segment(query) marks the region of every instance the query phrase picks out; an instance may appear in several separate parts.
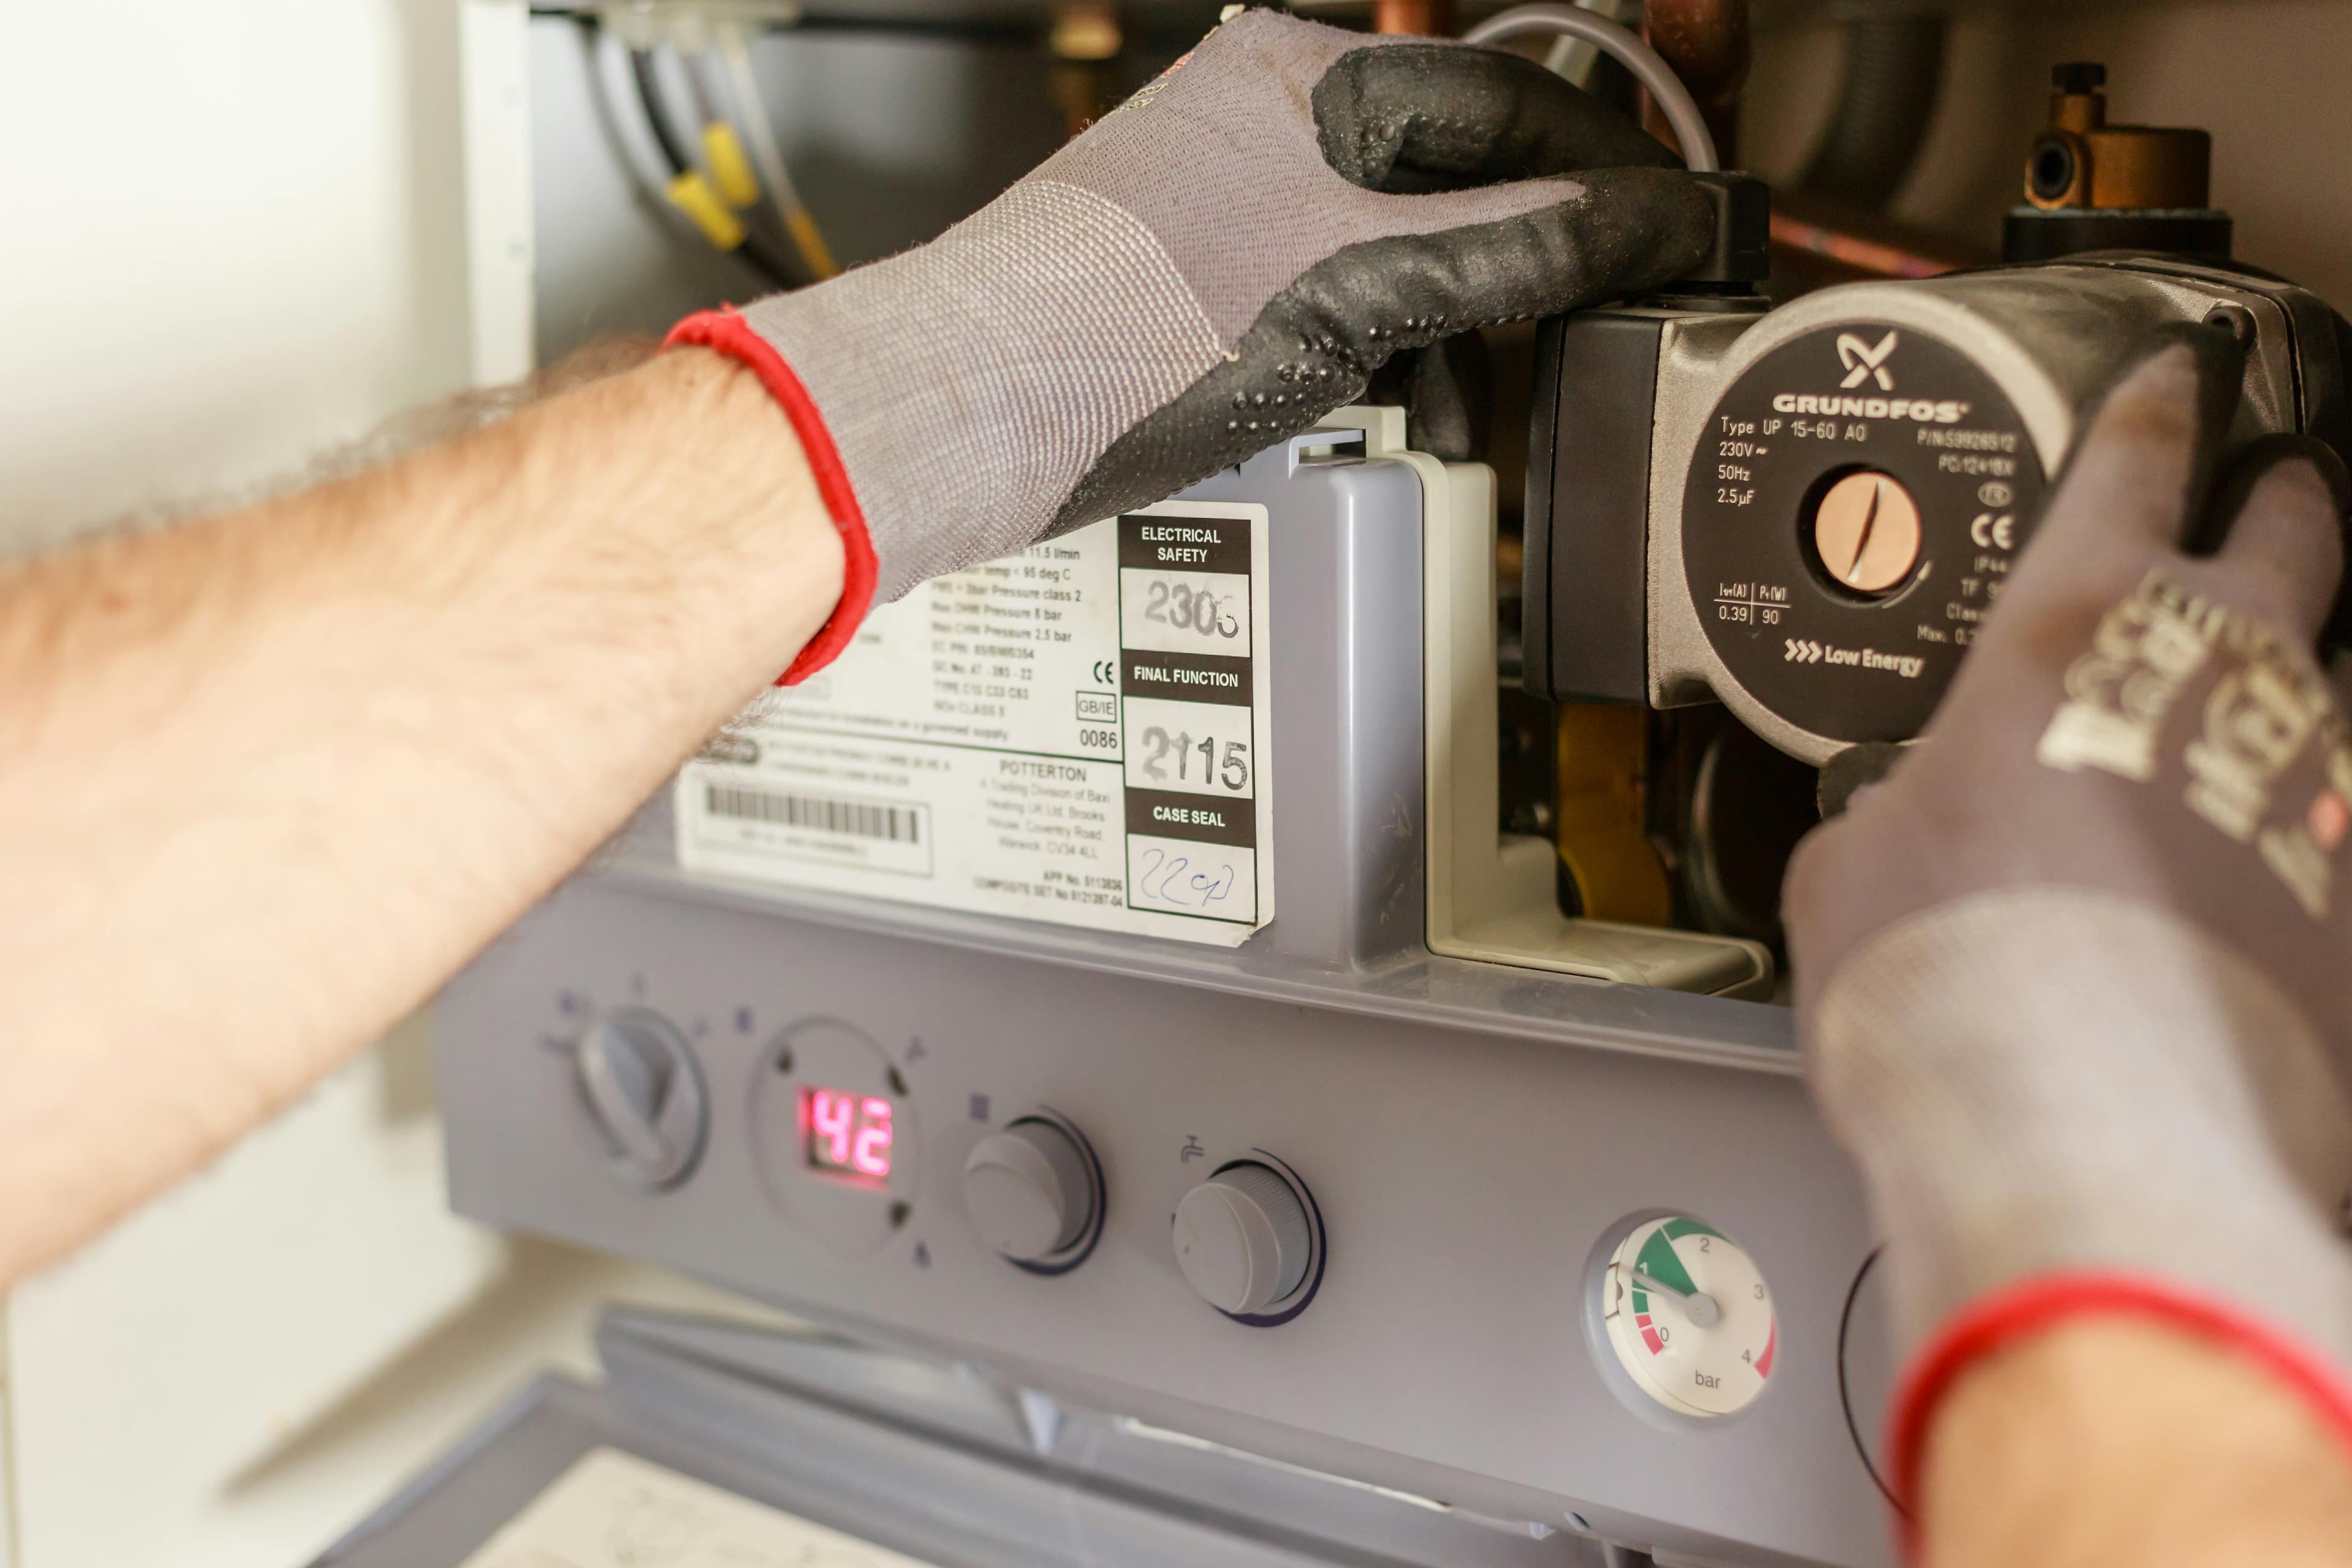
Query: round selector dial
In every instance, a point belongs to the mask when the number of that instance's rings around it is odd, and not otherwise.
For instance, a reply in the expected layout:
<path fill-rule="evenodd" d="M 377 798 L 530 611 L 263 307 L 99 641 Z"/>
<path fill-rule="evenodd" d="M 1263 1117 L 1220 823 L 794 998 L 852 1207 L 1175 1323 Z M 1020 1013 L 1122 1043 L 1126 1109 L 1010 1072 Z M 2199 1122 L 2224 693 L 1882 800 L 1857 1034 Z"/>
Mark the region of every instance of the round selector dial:
<path fill-rule="evenodd" d="M 1836 480 L 1816 504 L 1811 526 L 1814 553 L 1826 574 L 1840 585 L 1860 595 L 1878 595 L 1896 589 L 1910 577 L 1919 561 L 1922 541 L 1918 506 L 1898 479 L 1872 469 L 1859 469 Z"/>
<path fill-rule="evenodd" d="M 625 1008 L 597 1020 L 582 1035 L 573 1050 L 575 1083 L 613 1170 L 639 1184 L 656 1189 L 683 1180 L 700 1152 L 708 1128 L 708 1105 L 700 1077 L 686 1041 L 668 1021 L 644 1008 Z"/>
<path fill-rule="evenodd" d="M 2021 416 L 1990 374 L 1955 347 L 1918 331 L 1877 321 L 1825 325 L 1769 351 L 1740 374 L 1720 399 L 1699 438 L 1685 481 L 1681 531 L 1686 584 L 1712 649 L 1748 694 L 1789 724 L 1835 742 L 1907 741 L 1924 728 L 2028 537 L 2046 481 Z"/>
<path fill-rule="evenodd" d="M 1253 1160 L 1229 1163 L 1184 1194 L 1173 1215 L 1173 1244 L 1179 1268 L 1191 1286 L 1216 1310 L 1246 1322 L 1279 1319 L 1286 1306 L 1303 1306 L 1320 1259 L 1319 1222 L 1301 1187 L 1271 1166 Z"/>
<path fill-rule="evenodd" d="M 965 1161 L 961 1181 L 967 1212 L 980 1237 L 1004 1258 L 1021 1265 L 1037 1265 L 1072 1258 L 1099 1229 L 1103 1205 L 1099 1167 L 1077 1130 L 1055 1119 L 1029 1115 L 982 1138 Z"/>

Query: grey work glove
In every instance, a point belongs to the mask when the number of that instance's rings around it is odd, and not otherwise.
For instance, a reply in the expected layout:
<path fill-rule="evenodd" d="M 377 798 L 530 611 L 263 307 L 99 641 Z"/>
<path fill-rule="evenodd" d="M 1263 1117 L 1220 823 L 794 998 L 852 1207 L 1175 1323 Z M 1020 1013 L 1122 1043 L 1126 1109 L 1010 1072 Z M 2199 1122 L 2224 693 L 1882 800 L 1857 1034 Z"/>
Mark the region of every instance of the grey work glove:
<path fill-rule="evenodd" d="M 1356 396 L 1389 355 L 1469 328 L 1560 311 L 1665 283 L 1701 259 L 1713 230 L 1712 208 L 1658 142 L 1527 58 L 1456 44 L 1372 37 L 1255 10 L 1216 29 L 1192 54 L 974 216 L 933 242 L 822 285 L 686 321 L 672 339 L 718 347 L 758 369 L 793 419 L 849 550 L 843 606 L 795 671 L 815 668 L 845 643 L 870 602 L 893 600 L 919 582 L 1172 493 L 1276 442 Z"/>
<path fill-rule="evenodd" d="M 1897 1331 L 1912 1355 L 1893 1419 L 1897 1498 L 1907 1498 L 1935 1398 L 1973 1357 L 2075 1313 L 2149 1315 L 2248 1352 L 2305 1390 L 2352 1445 L 2352 1260 L 2336 1231 L 2352 1170 L 2352 894 L 2341 847 L 2352 822 L 2352 733 L 2314 652 L 2342 573 L 2342 466 L 2314 442 L 2267 443 L 2215 490 L 2213 454 L 2239 395 L 2241 355 L 2221 331 L 2183 327 L 2119 383 L 2078 445 L 2039 529 L 1921 744 L 1801 847 L 1785 892 L 1800 1024 L 1819 1101 L 1864 1173 L 1891 1270 Z M 2228 529 L 2216 554 L 2193 558 L 2181 542 Z"/>

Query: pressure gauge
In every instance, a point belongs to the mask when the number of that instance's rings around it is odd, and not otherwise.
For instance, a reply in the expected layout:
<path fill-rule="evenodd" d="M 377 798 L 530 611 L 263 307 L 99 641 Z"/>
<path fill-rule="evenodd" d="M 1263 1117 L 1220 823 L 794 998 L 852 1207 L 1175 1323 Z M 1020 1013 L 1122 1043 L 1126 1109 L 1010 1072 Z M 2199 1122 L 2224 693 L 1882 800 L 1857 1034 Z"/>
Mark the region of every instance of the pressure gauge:
<path fill-rule="evenodd" d="M 1751 1257 L 1712 1227 L 1688 1216 L 1671 1216 L 1639 1224 L 1618 1246 L 1602 1278 L 1598 1307 L 1611 1348 L 1640 1390 L 1671 1411 L 1705 1417 L 1728 1415 L 1748 1406 L 1762 1393 L 1773 1369 L 1777 1345 L 1775 1315 L 1769 1288 Z"/>

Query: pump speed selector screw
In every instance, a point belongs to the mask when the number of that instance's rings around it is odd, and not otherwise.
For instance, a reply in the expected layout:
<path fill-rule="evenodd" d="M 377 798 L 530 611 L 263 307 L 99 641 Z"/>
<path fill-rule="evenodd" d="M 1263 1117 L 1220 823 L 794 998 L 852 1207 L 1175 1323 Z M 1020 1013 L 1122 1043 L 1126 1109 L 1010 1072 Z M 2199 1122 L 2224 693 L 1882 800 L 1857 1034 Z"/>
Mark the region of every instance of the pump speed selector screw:
<path fill-rule="evenodd" d="M 1086 1237 L 1097 1219 L 1097 1200 L 1091 1160 L 1076 1140 L 1061 1126 L 1042 1117 L 1025 1117 L 982 1138 L 965 1161 L 961 1181 L 967 1211 L 980 1237 L 1001 1255 L 1016 1262 L 1036 1263 L 1069 1251 Z"/>
<path fill-rule="evenodd" d="M 2252 311 L 2241 305 L 2228 302 L 2213 305 L 2204 319 L 2206 324 L 2218 327 L 2229 332 L 2242 349 L 2252 349 L 2258 335 L 2257 322 Z"/>
<path fill-rule="evenodd" d="M 1917 504 L 1907 489 L 1892 476 L 1866 468 L 1844 476 L 1822 495 L 1811 522 L 1814 551 L 1824 571 L 1841 585 L 1857 594 L 1874 595 L 1888 591 L 1908 578 L 1918 562 L 1922 547 L 1922 526 Z"/>
<path fill-rule="evenodd" d="M 1227 1167 L 1185 1194 L 1173 1215 L 1173 1244 L 1179 1268 L 1189 1283 L 1209 1304 L 1232 1316 L 1245 1317 L 1266 1312 L 1297 1293 L 1307 1279 L 1313 1248 L 1313 1229 L 1305 1205 L 1295 1188 L 1269 1165 L 1244 1161 Z"/>

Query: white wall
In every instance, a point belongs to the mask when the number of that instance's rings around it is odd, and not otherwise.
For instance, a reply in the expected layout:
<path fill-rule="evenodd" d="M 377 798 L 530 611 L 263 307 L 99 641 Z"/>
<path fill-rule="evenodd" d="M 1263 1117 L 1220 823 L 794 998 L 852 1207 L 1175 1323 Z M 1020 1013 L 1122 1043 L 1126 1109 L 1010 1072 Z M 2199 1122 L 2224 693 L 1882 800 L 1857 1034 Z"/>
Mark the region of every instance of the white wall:
<path fill-rule="evenodd" d="M 312 1424 L 374 1368 L 465 1303 L 498 1272 L 504 1244 L 446 1214 L 421 1027 L 331 1080 L 202 1175 L 168 1194 L 59 1269 L 19 1289 L 9 1309 L 18 1537 L 25 1568 L 293 1567 L 373 1504 L 409 1464 L 301 1491 L 253 1495 L 249 1480 L 284 1439 Z"/>
<path fill-rule="evenodd" d="M 462 386 L 479 349 L 470 332 L 456 0 L 113 0 L 11 8 L 0 76 L 0 551 L 14 551 L 124 516 L 257 486 L 397 411 Z M 318 1420 L 348 1389 L 495 1279 L 502 1244 L 446 1215 L 420 1033 L 354 1065 L 261 1134 L 8 1304 L 5 1405 L 13 1442 L 14 1542 L 23 1568 L 188 1568 L 210 1563 L 267 1568 L 299 1563 L 383 1493 L 393 1469 L 345 1471 L 290 1492 L 257 1484 L 274 1445 Z"/>
<path fill-rule="evenodd" d="M 0 56 L 0 530 L 21 541 L 200 492 L 242 486 L 465 380 L 468 350 L 454 0 L 121 0 L 113 5 L 19 7 Z"/>

